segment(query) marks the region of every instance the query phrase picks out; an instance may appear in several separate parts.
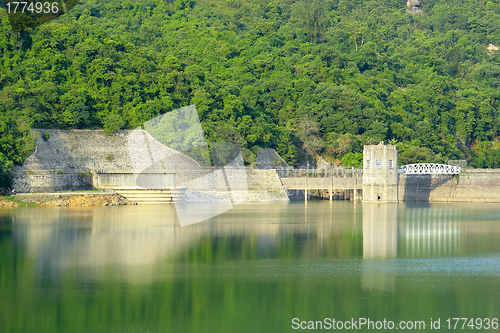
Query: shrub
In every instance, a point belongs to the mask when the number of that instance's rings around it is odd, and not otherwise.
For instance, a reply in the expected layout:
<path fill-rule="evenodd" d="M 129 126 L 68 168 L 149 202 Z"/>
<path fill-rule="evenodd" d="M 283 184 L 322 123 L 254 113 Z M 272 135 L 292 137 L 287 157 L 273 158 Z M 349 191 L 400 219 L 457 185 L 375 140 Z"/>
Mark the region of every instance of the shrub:
<path fill-rule="evenodd" d="M 10 172 L 10 167 L 12 166 L 12 162 L 8 160 L 6 156 L 0 152 L 0 187 L 10 187 L 12 184 L 12 178 Z"/>
<path fill-rule="evenodd" d="M 50 139 L 50 135 L 49 131 L 47 131 L 43 133 L 42 136 L 42 137 L 44 141 L 48 141 Z"/>
<path fill-rule="evenodd" d="M 125 125 L 125 121 L 121 118 L 121 116 L 116 113 L 111 113 L 104 119 L 103 126 L 105 134 L 109 135 L 116 131 L 120 129 Z"/>
<path fill-rule="evenodd" d="M 345 168 L 352 168 L 350 167 L 358 168 L 362 168 L 363 166 L 363 154 L 361 153 L 345 153 L 342 158 L 342 162 Z"/>
<path fill-rule="evenodd" d="M 114 155 L 112 154 L 108 154 L 106 157 L 107 160 L 110 161 L 114 160 Z"/>

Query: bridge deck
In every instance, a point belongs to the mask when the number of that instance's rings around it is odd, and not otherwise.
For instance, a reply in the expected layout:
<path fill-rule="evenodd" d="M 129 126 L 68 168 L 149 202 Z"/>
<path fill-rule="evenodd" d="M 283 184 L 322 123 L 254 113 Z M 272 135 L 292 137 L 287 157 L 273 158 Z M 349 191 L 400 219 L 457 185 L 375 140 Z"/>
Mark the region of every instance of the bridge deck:
<path fill-rule="evenodd" d="M 330 200 L 333 200 L 334 194 L 337 191 L 344 192 L 344 199 L 346 191 L 352 191 L 352 196 L 350 196 L 350 200 L 358 200 L 361 198 L 357 193 L 359 189 L 362 189 L 362 180 L 355 177 L 351 177 L 347 178 L 343 177 L 328 177 L 318 178 L 296 177 L 291 177 L 287 178 L 281 178 L 281 181 L 284 187 L 288 190 L 304 190 L 306 194 L 308 190 L 323 190 L 329 193 Z M 307 195 L 304 195 L 304 198 L 307 202 Z"/>
<path fill-rule="evenodd" d="M 282 183 L 287 189 L 292 190 L 303 190 L 307 188 L 309 190 L 333 190 L 362 189 L 362 183 L 358 182 L 356 178 L 336 178 L 332 177 L 326 178 L 304 178 L 281 178 Z"/>

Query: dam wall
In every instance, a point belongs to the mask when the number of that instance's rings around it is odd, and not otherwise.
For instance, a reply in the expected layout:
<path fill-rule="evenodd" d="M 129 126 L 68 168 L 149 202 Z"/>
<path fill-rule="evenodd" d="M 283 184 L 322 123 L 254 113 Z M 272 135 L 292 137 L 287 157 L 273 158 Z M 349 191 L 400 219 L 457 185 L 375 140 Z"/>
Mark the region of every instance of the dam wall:
<path fill-rule="evenodd" d="M 490 203 L 500 203 L 500 169 L 464 169 L 461 174 L 457 176 L 451 175 L 399 175 L 398 184 L 398 196 L 399 202 L 467 202 Z"/>
<path fill-rule="evenodd" d="M 28 157 L 21 168 L 27 171 L 35 171 L 57 170 L 69 173 L 76 173 L 82 171 L 91 171 L 115 173 L 129 173 L 135 170 L 146 170 L 150 173 L 163 173 L 174 170 L 181 170 L 199 167 L 198 163 L 189 157 L 169 148 L 156 140 L 144 130 L 121 130 L 109 135 L 105 134 L 103 130 L 44 130 L 36 129 L 31 131 L 36 141 L 36 151 Z M 48 132 L 48 139 L 43 139 L 43 134 Z"/>
<path fill-rule="evenodd" d="M 248 192 L 244 202 L 289 201 L 287 194 L 276 171 L 272 169 L 268 170 L 263 170 L 246 168 L 240 179 L 230 179 L 231 192 Z M 164 188 L 175 185 L 177 187 L 187 187 L 188 191 L 200 192 L 205 194 L 218 192 L 228 189 L 223 178 L 217 176 L 217 171 L 206 169 L 201 172 L 186 172 L 178 174 L 148 174 L 142 175 L 144 184 L 151 184 L 143 188 Z M 138 188 L 138 182 L 134 180 L 134 174 L 114 173 L 107 174 L 96 174 L 94 178 L 94 183 L 95 187 L 102 190 L 111 189 L 116 190 Z M 155 186 L 161 183 L 161 186 Z"/>
<path fill-rule="evenodd" d="M 156 140 L 145 130 L 122 130 L 110 135 L 105 134 L 103 130 L 54 130 L 36 129 L 31 131 L 36 141 L 36 151 L 27 158 L 23 166 L 14 168 L 13 173 L 13 188 L 19 193 L 35 193 L 90 190 L 97 189 L 107 190 L 115 188 L 151 188 L 173 186 L 182 186 L 194 179 L 189 190 L 202 191 L 208 187 L 206 183 L 215 182 L 211 179 L 212 169 L 201 167 L 194 159 L 169 148 Z M 260 170 L 246 168 L 246 182 L 242 181 L 245 191 L 248 185 L 248 195 L 246 201 L 254 202 L 267 201 L 287 201 L 288 197 L 275 170 Z M 138 179 L 134 174 L 134 170 L 143 172 Z M 226 184 L 218 184 L 217 188 L 226 188 Z M 220 181 L 220 177 L 212 177 Z"/>
<path fill-rule="evenodd" d="M 196 161 L 189 157 L 165 146 L 156 140 L 144 130 L 122 130 L 109 135 L 105 134 L 103 130 L 56 130 L 34 129 L 32 133 L 36 141 L 36 151 L 27 158 L 23 166 L 14 168 L 13 173 L 13 187 L 18 193 L 39 192 L 49 192 L 73 190 L 90 190 L 98 187 L 95 177 L 97 173 L 120 174 L 132 174 L 136 169 L 143 172 L 163 174 L 183 170 L 195 169 L 200 167 Z"/>
<path fill-rule="evenodd" d="M 59 171 L 37 171 L 35 172 L 30 170 L 28 173 L 24 172 L 18 172 L 14 174 L 13 188 L 19 193 L 41 193 L 46 192 L 71 191 L 82 191 L 95 189 L 93 183 L 93 176 L 89 173 L 55 173 Z"/>
<path fill-rule="evenodd" d="M 246 169 L 247 180 L 248 184 L 248 194 L 245 201 L 248 202 L 281 201 L 289 201 L 289 198 L 286 192 L 276 171 L 272 169 L 270 170 Z"/>

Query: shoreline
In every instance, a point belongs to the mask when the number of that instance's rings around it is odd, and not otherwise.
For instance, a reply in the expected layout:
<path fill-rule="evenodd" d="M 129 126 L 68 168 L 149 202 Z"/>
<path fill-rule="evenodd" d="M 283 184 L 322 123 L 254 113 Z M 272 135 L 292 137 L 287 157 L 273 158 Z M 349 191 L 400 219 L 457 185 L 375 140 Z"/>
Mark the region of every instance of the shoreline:
<path fill-rule="evenodd" d="M 60 193 L 22 193 L 10 196 L 6 196 L 0 197 L 0 208 L 12 208 L 24 206 L 35 206 L 58 207 L 70 206 L 75 207 L 105 206 L 134 205 L 134 204 L 120 194 L 107 192 L 96 193 L 74 192 L 62 192 Z"/>
<path fill-rule="evenodd" d="M 114 192 L 53 192 L 51 193 L 19 193 L 15 195 L 7 196 L 0 196 L 0 208 L 10 208 L 28 206 L 61 207 L 68 206 L 81 207 L 100 206 L 135 205 L 138 203 L 132 202 L 122 195 Z M 191 191 L 179 202 L 184 203 L 220 203 L 229 199 L 228 195 L 215 191 Z M 243 202 L 251 203 L 266 202 L 280 202 L 289 201 L 287 197 L 278 195 L 272 191 L 264 191 L 264 193 L 248 191 Z M 233 194 L 237 197 L 242 195 L 237 191 Z"/>

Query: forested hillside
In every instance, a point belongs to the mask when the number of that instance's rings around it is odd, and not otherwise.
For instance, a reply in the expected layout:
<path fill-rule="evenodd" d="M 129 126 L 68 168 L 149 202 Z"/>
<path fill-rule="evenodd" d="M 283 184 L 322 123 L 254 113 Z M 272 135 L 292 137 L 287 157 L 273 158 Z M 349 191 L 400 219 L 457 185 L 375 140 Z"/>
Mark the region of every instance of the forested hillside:
<path fill-rule="evenodd" d="M 359 165 L 363 144 L 385 141 L 398 144 L 401 164 L 416 161 L 440 162 L 450 159 L 466 159 L 473 167 L 500 167 L 500 54 L 488 44 L 500 45 L 500 6 L 498 2 L 478 0 L 421 0 L 422 15 L 408 13 L 405 0 L 356 1 L 350 0 L 192 0 L 83 0 L 71 11 L 57 20 L 25 32 L 10 33 L 5 11 L 1 15 L 3 31 L 0 35 L 0 166 L 4 184 L 7 168 L 13 163 L 20 164 L 33 148 L 28 128 L 103 128 L 109 132 L 122 128 L 134 128 L 142 122 L 177 107 L 196 104 L 209 141 L 232 141 L 242 146 L 246 162 L 253 163 L 258 146 L 274 148 L 291 164 L 301 162 L 308 155 L 320 154 L 331 161 L 343 161 L 345 166 Z"/>

